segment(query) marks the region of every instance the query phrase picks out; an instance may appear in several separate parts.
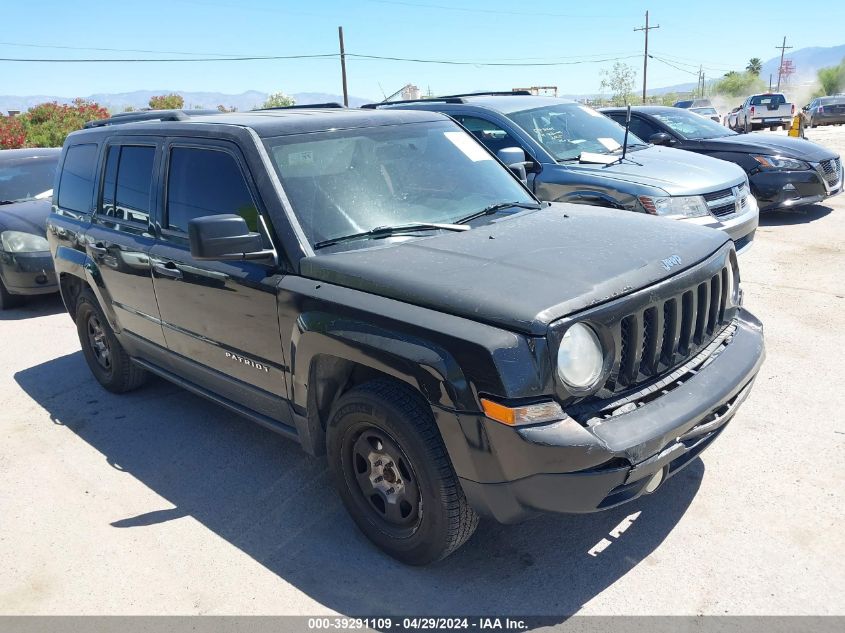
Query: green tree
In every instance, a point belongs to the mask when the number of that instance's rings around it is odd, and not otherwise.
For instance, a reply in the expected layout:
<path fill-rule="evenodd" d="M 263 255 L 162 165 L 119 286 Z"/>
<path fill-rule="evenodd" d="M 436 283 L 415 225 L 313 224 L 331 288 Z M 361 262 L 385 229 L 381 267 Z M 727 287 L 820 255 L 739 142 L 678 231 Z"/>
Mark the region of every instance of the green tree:
<path fill-rule="evenodd" d="M 156 110 L 163 109 L 182 109 L 184 106 L 184 98 L 180 95 L 173 93 L 170 94 L 151 97 L 149 101 L 149 107 Z"/>
<path fill-rule="evenodd" d="M 715 82 L 712 87 L 712 92 L 715 94 L 733 97 L 739 97 L 761 91 L 765 88 L 765 84 L 759 77 L 748 71 L 742 72 L 731 71 L 723 76 L 723 78 Z"/>
<path fill-rule="evenodd" d="M 295 105 L 295 99 L 280 91 L 268 95 L 268 97 L 261 106 L 261 108 L 283 107 Z"/>
<path fill-rule="evenodd" d="M 823 96 L 836 94 L 845 90 L 845 58 L 839 65 L 820 69 L 817 72 L 818 81 L 821 86 L 815 96 Z"/>
<path fill-rule="evenodd" d="M 237 112 L 238 108 L 235 106 L 228 107 L 222 104 L 217 106 L 217 110 L 223 113 L 230 113 Z"/>
<path fill-rule="evenodd" d="M 746 67 L 746 71 L 756 76 L 760 75 L 762 71 L 762 61 L 756 57 L 752 57 L 749 61 Z"/>
<path fill-rule="evenodd" d="M 630 103 L 634 98 L 634 87 L 636 79 L 636 71 L 630 66 L 621 62 L 616 62 L 611 69 L 602 69 L 600 72 L 601 79 L 600 88 L 603 91 L 608 91 L 612 93 L 611 100 L 614 105 L 624 105 Z"/>
<path fill-rule="evenodd" d="M 83 127 L 86 122 L 109 117 L 109 112 L 97 104 L 78 98 L 70 104 L 60 104 L 53 102 L 36 105 L 21 116 L 26 132 L 26 147 L 60 147 L 63 143 L 68 134 Z"/>

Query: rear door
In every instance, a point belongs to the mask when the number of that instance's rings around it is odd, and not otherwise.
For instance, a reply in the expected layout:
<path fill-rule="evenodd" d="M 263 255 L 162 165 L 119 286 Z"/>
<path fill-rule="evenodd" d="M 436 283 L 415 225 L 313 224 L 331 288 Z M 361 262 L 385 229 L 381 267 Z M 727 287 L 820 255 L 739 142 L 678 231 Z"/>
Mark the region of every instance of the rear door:
<path fill-rule="evenodd" d="M 154 214 L 157 167 L 163 141 L 153 137 L 112 137 L 105 148 L 105 157 L 100 189 L 92 222 L 87 234 L 86 250 L 97 265 L 101 282 L 100 289 L 104 299 L 113 310 L 119 330 L 161 346 L 165 345 L 151 274 L 149 253 L 155 241 L 155 228 L 151 218 Z"/>
<path fill-rule="evenodd" d="M 161 174 L 164 188 L 159 241 L 151 251 L 154 284 L 168 348 L 181 359 L 181 372 L 190 371 L 192 381 L 272 418 L 285 420 L 278 402 L 287 398 L 285 363 L 281 347 L 276 302 L 276 287 L 281 278 L 280 269 L 271 261 L 198 261 L 191 256 L 187 233 L 188 223 L 191 218 L 235 212 L 244 217 L 251 230 L 263 233 L 269 249 L 272 245 L 265 229 L 267 220 L 253 180 L 237 145 L 224 141 L 197 139 L 172 139 L 167 143 Z"/>

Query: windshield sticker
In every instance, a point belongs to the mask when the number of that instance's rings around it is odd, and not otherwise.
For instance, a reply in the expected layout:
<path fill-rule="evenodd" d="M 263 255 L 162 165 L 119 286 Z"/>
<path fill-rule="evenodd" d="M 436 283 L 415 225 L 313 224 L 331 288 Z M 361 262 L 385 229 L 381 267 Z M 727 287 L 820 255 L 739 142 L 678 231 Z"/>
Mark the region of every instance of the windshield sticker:
<path fill-rule="evenodd" d="M 492 160 L 492 157 L 486 152 L 484 148 L 463 132 L 457 131 L 448 131 L 443 133 L 449 141 L 450 141 L 470 159 L 474 162 L 485 160 Z"/>
<path fill-rule="evenodd" d="M 313 151 L 302 151 L 300 152 L 290 153 L 288 156 L 288 165 L 292 166 L 309 165 L 314 163 Z"/>
<path fill-rule="evenodd" d="M 577 107 L 584 112 L 592 116 L 597 117 L 602 117 L 603 115 L 597 111 L 589 107 L 581 105 Z"/>
<path fill-rule="evenodd" d="M 617 141 L 611 138 L 600 137 L 596 140 L 609 151 L 614 151 L 620 148 L 621 146 Z"/>

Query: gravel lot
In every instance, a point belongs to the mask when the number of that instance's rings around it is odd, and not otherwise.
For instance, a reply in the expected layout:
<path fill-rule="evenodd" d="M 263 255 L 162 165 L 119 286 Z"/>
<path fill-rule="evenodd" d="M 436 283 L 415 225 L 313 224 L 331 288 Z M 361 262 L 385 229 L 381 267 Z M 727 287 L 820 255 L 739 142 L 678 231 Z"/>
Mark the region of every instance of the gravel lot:
<path fill-rule="evenodd" d="M 718 442 L 659 493 L 610 512 L 587 516 L 547 516 L 515 527 L 484 523 L 467 546 L 446 561 L 425 569 L 406 568 L 379 553 L 358 533 L 330 486 L 323 462 L 308 457 L 290 442 L 166 383 L 154 380 L 140 391 L 120 398 L 104 392 L 84 365 L 74 327 L 57 299 L 41 299 L 0 315 L 4 370 L 0 381 L 0 613 L 5 614 L 505 614 L 845 614 L 842 528 L 845 464 L 845 194 L 824 205 L 764 216 L 753 248 L 740 259 L 747 305 L 766 324 L 768 357 L 750 397 Z M 845 153 L 845 127 L 807 130 L 810 137 Z"/>

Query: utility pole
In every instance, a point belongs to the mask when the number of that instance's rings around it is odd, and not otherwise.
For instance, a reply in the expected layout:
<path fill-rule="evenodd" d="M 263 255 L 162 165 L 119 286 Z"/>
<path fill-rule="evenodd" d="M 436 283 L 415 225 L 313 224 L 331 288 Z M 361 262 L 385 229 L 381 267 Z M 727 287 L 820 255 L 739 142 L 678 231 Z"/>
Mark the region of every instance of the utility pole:
<path fill-rule="evenodd" d="M 780 92 L 783 65 L 785 50 L 793 48 L 792 46 L 786 46 L 786 36 L 784 36 L 782 46 L 775 46 L 781 50 L 781 56 L 780 63 L 778 71 L 777 91 Z"/>
<path fill-rule="evenodd" d="M 347 76 L 346 72 L 345 53 L 343 33 L 343 27 L 339 25 L 338 30 L 340 53 L 342 79 L 343 97 L 344 106 L 348 107 L 349 104 L 348 99 Z"/>
<path fill-rule="evenodd" d="M 645 39 L 644 54 L 643 83 L 642 100 L 644 105 L 646 102 L 647 80 L 648 45 L 648 36 L 649 30 L 660 28 L 660 26 L 649 26 L 649 12 L 646 10 L 645 17 L 645 27 L 634 28 L 634 31 L 644 31 Z"/>

